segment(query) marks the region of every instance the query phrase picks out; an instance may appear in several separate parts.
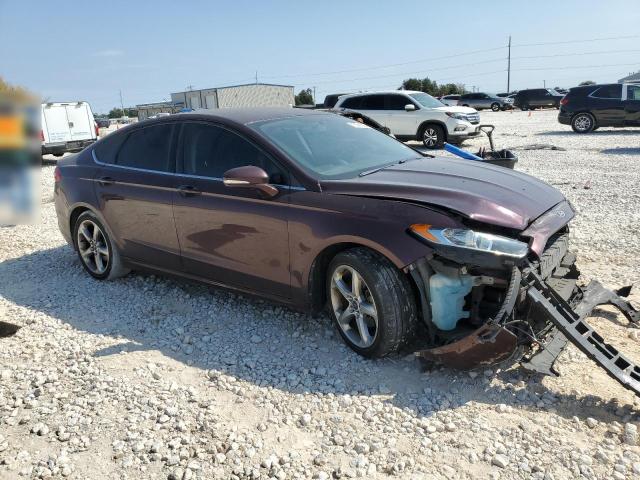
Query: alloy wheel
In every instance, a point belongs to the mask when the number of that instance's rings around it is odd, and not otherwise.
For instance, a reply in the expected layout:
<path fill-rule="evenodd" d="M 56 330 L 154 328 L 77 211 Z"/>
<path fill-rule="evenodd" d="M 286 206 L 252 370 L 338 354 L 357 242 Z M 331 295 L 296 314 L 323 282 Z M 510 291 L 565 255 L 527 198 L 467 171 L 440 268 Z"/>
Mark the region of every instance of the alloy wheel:
<path fill-rule="evenodd" d="M 95 274 L 100 275 L 105 273 L 109 265 L 110 255 L 105 235 L 97 224 L 91 220 L 85 219 L 79 226 L 77 232 L 77 245 L 82 261 L 89 270 Z"/>
<path fill-rule="evenodd" d="M 423 140 L 426 146 L 432 147 L 433 146 L 437 145 L 438 139 L 438 134 L 436 130 L 432 128 L 427 128 L 424 133 L 423 136 Z"/>
<path fill-rule="evenodd" d="M 587 115 L 580 115 L 574 120 L 574 124 L 577 130 L 582 131 L 588 131 L 591 127 L 592 123 L 591 118 Z"/>
<path fill-rule="evenodd" d="M 340 328 L 349 341 L 360 348 L 368 348 L 375 342 L 378 332 L 378 313 L 373 296 L 363 277 L 352 267 L 345 265 L 341 265 L 334 270 L 331 281 L 331 305 Z"/>

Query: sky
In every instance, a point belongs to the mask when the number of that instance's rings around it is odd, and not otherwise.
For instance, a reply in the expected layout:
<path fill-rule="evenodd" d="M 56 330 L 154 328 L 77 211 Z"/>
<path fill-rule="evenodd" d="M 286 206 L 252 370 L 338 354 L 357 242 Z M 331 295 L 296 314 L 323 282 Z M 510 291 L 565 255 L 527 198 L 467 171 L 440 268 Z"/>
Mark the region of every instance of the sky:
<path fill-rule="evenodd" d="M 581 81 L 611 82 L 640 69 L 640 0 L 572 0 L 552 1 L 496 0 L 448 2 L 423 0 L 263 1 L 171 1 L 114 0 L 94 1 L 0 0 L 0 75 L 8 82 L 26 87 L 49 101 L 87 100 L 95 112 L 104 113 L 120 104 L 120 91 L 125 107 L 170 99 L 170 92 L 248 83 L 258 82 L 294 85 L 296 93 L 303 88 L 315 88 L 318 104 L 326 94 L 397 88 L 405 78 L 426 76 L 440 83 L 461 83 L 484 92 L 504 92 L 507 87 L 507 43 L 512 35 L 511 89 L 574 86 Z"/>

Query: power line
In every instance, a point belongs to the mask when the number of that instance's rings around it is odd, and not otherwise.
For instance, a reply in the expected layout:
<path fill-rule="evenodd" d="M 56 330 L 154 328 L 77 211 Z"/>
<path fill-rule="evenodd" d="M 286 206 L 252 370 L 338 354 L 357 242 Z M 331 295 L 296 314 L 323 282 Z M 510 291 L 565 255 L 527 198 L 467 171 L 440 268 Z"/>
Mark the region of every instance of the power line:
<path fill-rule="evenodd" d="M 537 46 L 554 45 L 569 44 L 582 43 L 602 41 L 615 40 L 629 39 L 636 38 L 640 38 L 640 35 L 625 35 L 627 36 L 607 37 L 593 38 L 589 39 L 573 40 L 563 41 L 547 42 L 524 44 L 519 44 L 511 45 L 514 47 L 526 47 Z"/>
<path fill-rule="evenodd" d="M 592 68 L 612 67 L 629 66 L 634 66 L 640 64 L 640 62 L 633 63 L 616 64 L 600 65 L 575 66 L 557 67 L 545 67 L 525 68 L 514 70 L 512 71 L 534 71 L 557 70 L 587 69 Z"/>
<path fill-rule="evenodd" d="M 592 55 L 607 54 L 630 53 L 635 53 L 640 52 L 640 49 L 630 49 L 626 50 L 612 50 L 600 51 L 582 52 L 562 54 L 540 55 L 530 56 L 526 56 L 512 57 L 515 59 L 530 59 L 547 58 L 562 57 L 575 56 Z"/>

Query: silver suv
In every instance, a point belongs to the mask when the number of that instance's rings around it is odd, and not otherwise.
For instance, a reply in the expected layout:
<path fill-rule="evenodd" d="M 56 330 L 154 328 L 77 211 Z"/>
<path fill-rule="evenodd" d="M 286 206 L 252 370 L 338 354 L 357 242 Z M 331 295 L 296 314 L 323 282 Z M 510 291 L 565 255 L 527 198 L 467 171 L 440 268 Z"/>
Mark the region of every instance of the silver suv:
<path fill-rule="evenodd" d="M 425 93 L 417 91 L 392 91 L 344 95 L 340 97 L 334 108 L 340 110 L 347 110 L 359 112 L 373 119 L 384 126 L 389 128 L 392 134 L 400 140 L 421 140 L 428 149 L 441 148 L 445 142 L 454 143 L 460 143 L 465 139 L 479 135 L 479 129 L 480 117 L 477 111 L 471 108 L 456 106 L 447 106 Z"/>
<path fill-rule="evenodd" d="M 472 93 L 461 95 L 458 101 L 458 105 L 471 107 L 478 110 L 485 109 L 490 109 L 494 111 L 504 110 L 511 107 L 511 104 L 507 103 L 505 99 L 493 94 L 483 93 L 478 92 L 476 93 Z"/>

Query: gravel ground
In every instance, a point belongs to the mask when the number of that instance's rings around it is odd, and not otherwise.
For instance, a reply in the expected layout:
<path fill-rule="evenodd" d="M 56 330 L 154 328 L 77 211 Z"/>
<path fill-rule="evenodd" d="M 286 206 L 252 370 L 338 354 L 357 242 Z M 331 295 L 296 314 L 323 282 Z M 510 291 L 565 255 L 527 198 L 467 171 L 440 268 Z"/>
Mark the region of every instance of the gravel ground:
<path fill-rule="evenodd" d="M 0 319 L 23 327 L 13 336 L 0 339 L 0 478 L 155 479 L 303 479 L 354 478 L 450 479 L 473 478 L 509 479 L 640 478 L 640 452 L 637 429 L 640 419 L 640 402 L 571 346 L 560 358 L 560 378 L 531 376 L 515 367 L 460 373 L 445 369 L 425 370 L 413 356 L 367 361 L 346 349 L 327 317 L 313 318 L 272 304 L 199 285 L 138 273 L 104 284 L 88 277 L 58 231 L 52 199 L 52 165 L 44 166 L 41 221 L 38 225 L 0 228 Z M 638 259 L 640 255 L 640 130 L 603 129 L 581 137 L 555 122 L 556 111 L 538 112 L 482 112 L 483 122 L 497 125 L 496 144 L 513 148 L 520 158 L 518 169 L 543 178 L 564 192 L 581 213 L 573 223 L 573 243 L 585 278 L 597 277 L 610 287 L 640 282 Z M 631 356 L 640 359 L 640 342 L 609 309 L 600 309 L 593 321 Z M 473 149 L 487 142 L 477 138 L 465 144 Z M 539 149 L 551 145 L 564 150 Z"/>

